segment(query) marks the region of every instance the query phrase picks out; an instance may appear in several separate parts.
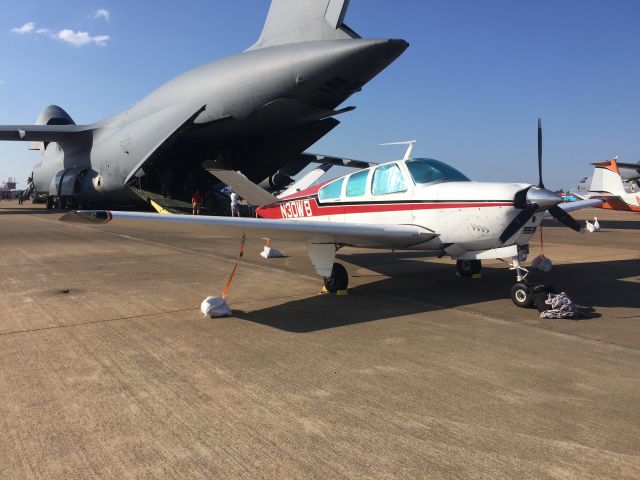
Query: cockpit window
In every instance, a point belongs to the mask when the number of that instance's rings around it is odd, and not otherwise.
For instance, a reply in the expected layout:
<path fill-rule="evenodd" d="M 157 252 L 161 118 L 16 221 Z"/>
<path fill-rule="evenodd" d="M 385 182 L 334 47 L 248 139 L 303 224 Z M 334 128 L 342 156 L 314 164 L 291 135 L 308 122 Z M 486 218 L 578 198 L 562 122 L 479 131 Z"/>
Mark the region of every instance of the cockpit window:
<path fill-rule="evenodd" d="M 406 161 L 406 165 L 414 181 L 417 185 L 430 184 L 428 183 L 451 181 L 471 181 L 466 176 L 454 168 L 440 161 L 432 159 L 419 158 Z"/>
<path fill-rule="evenodd" d="M 319 194 L 318 196 L 320 201 L 326 200 L 339 199 L 341 196 L 342 187 L 344 180 L 344 176 L 326 185 L 319 190 Z"/>
<path fill-rule="evenodd" d="M 390 164 L 383 164 L 374 171 L 371 190 L 373 195 L 383 195 L 393 193 L 405 192 L 407 188 L 401 171 L 397 164 L 394 163 Z"/>

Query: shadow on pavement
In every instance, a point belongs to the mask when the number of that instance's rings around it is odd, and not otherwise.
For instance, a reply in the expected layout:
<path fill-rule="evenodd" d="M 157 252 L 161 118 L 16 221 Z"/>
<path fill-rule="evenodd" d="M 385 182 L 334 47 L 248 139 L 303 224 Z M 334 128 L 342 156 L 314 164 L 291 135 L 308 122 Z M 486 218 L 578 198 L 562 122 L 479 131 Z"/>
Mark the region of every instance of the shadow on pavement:
<path fill-rule="evenodd" d="M 401 316 L 465 306 L 509 298 L 511 286 L 515 283 L 514 273 L 505 267 L 484 267 L 482 279 L 474 280 L 455 277 L 455 266 L 412 260 L 417 256 L 405 253 L 380 256 L 375 261 L 376 254 L 363 253 L 344 256 L 351 264 L 381 273 L 389 277 L 349 289 L 349 296 L 320 295 L 250 312 L 234 311 L 234 315 L 240 318 L 294 333 L 304 333 Z M 597 311 L 597 307 L 640 307 L 640 283 L 621 280 L 640 276 L 640 260 L 624 260 L 620 261 L 557 265 L 550 273 L 532 272 L 528 278 L 530 283 L 552 285 L 560 291 L 565 291 L 589 318 L 597 318 L 601 316 Z M 519 311 L 514 305 L 514 314 Z M 410 301 L 393 301 L 399 299 Z"/>

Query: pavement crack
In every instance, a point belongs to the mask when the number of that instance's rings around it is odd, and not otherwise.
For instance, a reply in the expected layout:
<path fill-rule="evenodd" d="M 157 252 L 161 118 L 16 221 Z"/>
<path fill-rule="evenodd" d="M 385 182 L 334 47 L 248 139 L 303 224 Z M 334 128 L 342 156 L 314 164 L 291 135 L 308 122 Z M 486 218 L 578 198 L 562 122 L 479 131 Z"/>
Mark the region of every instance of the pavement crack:
<path fill-rule="evenodd" d="M 0 332 L 0 337 L 20 334 L 41 332 L 45 331 L 92 325 L 107 323 L 151 317 L 160 315 L 180 313 L 196 310 L 198 307 L 191 307 L 187 308 L 184 308 L 172 310 L 143 314 L 105 319 L 86 322 L 74 323 L 59 325 L 55 325 L 30 329 L 8 331 L 4 332 Z"/>

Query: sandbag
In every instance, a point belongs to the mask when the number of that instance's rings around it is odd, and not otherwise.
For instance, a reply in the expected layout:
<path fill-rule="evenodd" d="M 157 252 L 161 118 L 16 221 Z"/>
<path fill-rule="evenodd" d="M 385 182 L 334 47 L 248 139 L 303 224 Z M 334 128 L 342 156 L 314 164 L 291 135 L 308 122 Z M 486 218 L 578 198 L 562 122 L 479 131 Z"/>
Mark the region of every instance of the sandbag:
<path fill-rule="evenodd" d="M 260 254 L 262 257 L 267 258 L 281 258 L 285 257 L 285 253 L 281 251 L 272 247 L 265 245 L 263 250 Z"/>
<path fill-rule="evenodd" d="M 201 307 L 201 311 L 205 317 L 210 317 L 212 318 L 217 317 L 230 316 L 232 313 L 225 299 L 220 297 L 209 296 L 202 302 Z"/>
<path fill-rule="evenodd" d="M 532 260 L 531 267 L 540 271 L 547 272 L 551 271 L 552 267 L 552 261 L 548 258 L 541 254 L 536 257 Z"/>

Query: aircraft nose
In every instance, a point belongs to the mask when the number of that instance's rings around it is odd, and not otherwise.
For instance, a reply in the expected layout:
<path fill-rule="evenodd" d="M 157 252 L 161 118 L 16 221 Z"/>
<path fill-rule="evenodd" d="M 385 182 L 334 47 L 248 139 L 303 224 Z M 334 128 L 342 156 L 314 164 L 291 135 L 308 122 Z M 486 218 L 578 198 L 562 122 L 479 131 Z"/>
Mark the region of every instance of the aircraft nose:
<path fill-rule="evenodd" d="M 402 39 L 384 39 L 375 41 L 374 49 L 380 62 L 388 64 L 397 58 L 409 47 L 409 43 Z"/>
<path fill-rule="evenodd" d="M 387 48 L 397 56 L 401 54 L 409 47 L 409 43 L 402 39 L 388 39 L 384 42 Z"/>

